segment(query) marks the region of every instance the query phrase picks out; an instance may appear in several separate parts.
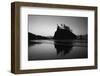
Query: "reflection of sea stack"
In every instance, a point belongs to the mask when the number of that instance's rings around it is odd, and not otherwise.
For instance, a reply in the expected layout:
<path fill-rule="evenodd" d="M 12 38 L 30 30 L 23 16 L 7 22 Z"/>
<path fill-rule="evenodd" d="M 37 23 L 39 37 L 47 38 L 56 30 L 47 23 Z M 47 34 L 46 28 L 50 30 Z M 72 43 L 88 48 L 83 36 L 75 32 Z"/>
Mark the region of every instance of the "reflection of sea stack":
<path fill-rule="evenodd" d="M 62 56 L 67 54 L 71 52 L 70 51 L 72 50 L 73 45 L 73 41 L 66 42 L 66 44 L 62 42 L 63 43 L 59 43 L 59 41 L 57 44 L 56 40 L 54 45 L 56 49 L 57 53 L 57 55 L 62 54 Z"/>
<path fill-rule="evenodd" d="M 60 39 L 58 40 L 67 39 L 76 39 L 76 35 L 73 33 L 72 32 L 69 27 L 64 24 L 65 25 L 60 24 L 62 25 L 60 26 L 57 25 L 57 29 L 54 35 L 54 39 Z"/>

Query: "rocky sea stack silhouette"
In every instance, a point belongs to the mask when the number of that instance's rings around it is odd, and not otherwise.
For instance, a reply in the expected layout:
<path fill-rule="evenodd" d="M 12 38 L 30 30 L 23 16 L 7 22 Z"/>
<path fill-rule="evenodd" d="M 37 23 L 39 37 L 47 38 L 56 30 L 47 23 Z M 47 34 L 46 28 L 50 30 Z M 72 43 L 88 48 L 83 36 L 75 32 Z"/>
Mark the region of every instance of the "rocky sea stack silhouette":
<path fill-rule="evenodd" d="M 60 27 L 57 23 L 57 29 L 54 35 L 54 39 L 61 40 L 76 39 L 78 37 L 73 33 L 69 27 L 64 24 L 61 24 Z"/>

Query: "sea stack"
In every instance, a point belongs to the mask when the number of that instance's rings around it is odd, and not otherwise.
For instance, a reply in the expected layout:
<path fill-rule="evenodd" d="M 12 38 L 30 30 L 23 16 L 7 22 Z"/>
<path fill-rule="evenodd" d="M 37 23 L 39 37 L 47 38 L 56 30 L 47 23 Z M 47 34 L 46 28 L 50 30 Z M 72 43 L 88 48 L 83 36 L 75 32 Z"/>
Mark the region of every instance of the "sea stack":
<path fill-rule="evenodd" d="M 61 40 L 65 40 L 76 39 L 77 37 L 71 30 L 69 27 L 64 24 L 61 24 L 60 27 L 57 23 L 57 29 L 54 35 L 54 39 Z"/>

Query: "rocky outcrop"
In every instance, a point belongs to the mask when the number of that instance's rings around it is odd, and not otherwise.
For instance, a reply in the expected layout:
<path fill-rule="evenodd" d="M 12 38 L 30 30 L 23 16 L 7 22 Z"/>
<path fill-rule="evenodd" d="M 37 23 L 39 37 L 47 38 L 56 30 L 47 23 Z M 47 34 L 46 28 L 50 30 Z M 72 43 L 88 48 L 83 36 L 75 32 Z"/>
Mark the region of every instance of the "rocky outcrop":
<path fill-rule="evenodd" d="M 64 24 L 65 25 L 61 24 L 61 26 L 57 25 L 57 29 L 54 35 L 54 39 L 62 40 L 66 40 L 67 38 L 67 40 L 70 39 L 76 39 L 77 37 L 71 30 L 69 27 Z"/>

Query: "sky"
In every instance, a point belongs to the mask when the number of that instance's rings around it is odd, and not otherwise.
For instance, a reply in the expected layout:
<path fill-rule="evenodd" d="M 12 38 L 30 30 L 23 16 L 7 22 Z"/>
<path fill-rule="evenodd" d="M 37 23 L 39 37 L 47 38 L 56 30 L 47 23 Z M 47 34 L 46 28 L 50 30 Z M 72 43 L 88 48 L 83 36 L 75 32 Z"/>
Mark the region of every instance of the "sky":
<path fill-rule="evenodd" d="M 54 36 L 54 34 L 57 29 L 57 23 L 58 25 L 65 24 L 67 26 L 69 26 L 73 33 L 77 35 L 83 35 L 87 34 L 88 30 L 88 18 L 86 17 L 77 17 L 63 16 L 57 16 L 43 15 L 28 15 L 28 32 L 30 32 L 37 35 L 46 36 Z"/>

